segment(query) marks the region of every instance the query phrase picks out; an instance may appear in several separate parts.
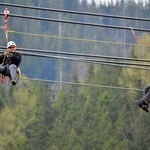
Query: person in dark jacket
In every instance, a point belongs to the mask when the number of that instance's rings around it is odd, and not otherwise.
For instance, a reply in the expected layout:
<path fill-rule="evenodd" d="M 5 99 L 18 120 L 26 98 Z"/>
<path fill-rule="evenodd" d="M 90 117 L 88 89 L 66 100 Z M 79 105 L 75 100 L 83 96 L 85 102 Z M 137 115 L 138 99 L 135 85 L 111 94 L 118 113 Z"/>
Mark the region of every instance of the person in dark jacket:
<path fill-rule="evenodd" d="M 150 99 L 150 85 L 149 83 L 145 89 L 145 91 L 144 95 L 140 101 L 135 101 L 137 102 L 139 107 L 142 108 L 145 112 L 149 112 L 149 108 L 148 110 Z"/>
<path fill-rule="evenodd" d="M 22 58 L 20 53 L 16 52 L 16 46 L 15 42 L 11 41 L 10 40 L 7 44 L 7 51 L 2 55 L 0 55 L 0 65 L 1 63 L 0 69 L 0 73 L 5 76 L 9 76 L 11 81 L 12 85 L 16 85 L 18 77 L 18 72 L 17 70 L 21 62 L 21 60 Z"/>

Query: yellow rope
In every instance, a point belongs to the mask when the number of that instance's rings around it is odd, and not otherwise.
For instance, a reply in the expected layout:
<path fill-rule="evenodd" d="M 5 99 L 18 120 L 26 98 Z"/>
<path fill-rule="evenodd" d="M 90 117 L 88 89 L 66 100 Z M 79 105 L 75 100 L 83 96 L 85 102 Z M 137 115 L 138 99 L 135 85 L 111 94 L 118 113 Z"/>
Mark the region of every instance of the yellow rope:
<path fill-rule="evenodd" d="M 135 46 L 147 46 L 149 45 L 141 44 L 134 44 L 130 43 L 116 42 L 104 41 L 98 40 L 86 39 L 76 38 L 66 37 L 60 36 L 62 37 L 58 36 L 47 35 L 41 34 L 32 33 L 22 32 L 17 32 L 13 30 L 9 30 L 9 32 L 12 32 L 16 34 L 20 34 L 34 36 L 38 36 L 50 38 L 64 39 L 69 40 L 83 41 L 88 42 L 96 42 L 108 44 L 113 44 L 124 45 L 128 45 L 132 46 L 130 45 Z"/>

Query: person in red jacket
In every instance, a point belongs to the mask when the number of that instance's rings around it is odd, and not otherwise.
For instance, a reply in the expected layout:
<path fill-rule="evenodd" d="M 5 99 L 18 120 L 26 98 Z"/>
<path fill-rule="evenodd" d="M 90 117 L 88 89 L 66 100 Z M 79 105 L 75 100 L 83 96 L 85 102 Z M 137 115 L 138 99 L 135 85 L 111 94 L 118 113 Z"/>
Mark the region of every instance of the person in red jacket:
<path fill-rule="evenodd" d="M 149 108 L 148 110 L 150 99 L 150 85 L 149 83 L 145 89 L 145 91 L 144 95 L 140 101 L 136 100 L 136 102 L 137 102 L 139 107 L 143 109 L 145 112 L 149 112 Z"/>
<path fill-rule="evenodd" d="M 0 65 L 1 63 L 0 69 L 0 73 L 5 76 L 9 76 L 11 81 L 12 85 L 16 85 L 18 77 L 18 74 L 17 69 L 19 66 L 21 62 L 22 57 L 20 53 L 16 52 L 16 46 L 15 42 L 11 41 L 10 40 L 7 44 L 7 51 L 2 55 L 0 55 Z"/>

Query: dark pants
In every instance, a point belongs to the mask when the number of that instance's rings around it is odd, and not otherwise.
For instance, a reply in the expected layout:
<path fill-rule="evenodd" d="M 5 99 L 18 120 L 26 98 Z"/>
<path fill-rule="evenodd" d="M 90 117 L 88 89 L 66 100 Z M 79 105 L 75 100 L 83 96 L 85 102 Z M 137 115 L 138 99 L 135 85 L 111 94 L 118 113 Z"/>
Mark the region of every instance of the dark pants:
<path fill-rule="evenodd" d="M 149 103 L 150 97 L 150 85 L 148 85 L 145 89 L 145 94 L 143 98 L 141 100 L 147 103 Z"/>
<path fill-rule="evenodd" d="M 16 65 L 12 64 L 10 66 L 6 65 L 2 66 L 0 66 L 0 73 L 5 76 L 10 76 L 12 80 L 17 80 L 18 74 L 17 73 L 17 69 Z"/>

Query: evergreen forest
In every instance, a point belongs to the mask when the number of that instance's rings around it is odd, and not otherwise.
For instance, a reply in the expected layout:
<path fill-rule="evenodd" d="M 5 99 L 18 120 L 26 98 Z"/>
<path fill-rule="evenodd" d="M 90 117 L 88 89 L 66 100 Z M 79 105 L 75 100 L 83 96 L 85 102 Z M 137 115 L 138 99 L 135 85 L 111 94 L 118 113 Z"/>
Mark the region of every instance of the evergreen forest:
<path fill-rule="evenodd" d="M 144 29 L 148 30 L 150 25 L 149 21 L 144 21 L 136 19 L 129 19 L 87 15 L 71 13 L 24 8 L 12 6 L 7 6 L 7 4 L 11 4 L 29 6 L 52 9 L 87 13 L 111 15 L 150 19 L 150 1 L 144 2 L 139 0 L 137 4 L 134 0 L 118 0 L 115 4 L 112 2 L 97 5 L 93 0 L 91 4 L 84 0 L 81 1 L 77 0 L 51 0 L 47 1 L 41 0 L 30 0 L 26 1 L 16 0 L 1 0 L 0 5 L 0 13 L 3 13 L 5 8 L 8 8 L 10 12 L 8 23 L 9 27 L 8 38 L 17 44 L 18 52 L 22 53 L 20 49 L 21 48 L 28 53 L 27 49 L 32 49 L 32 54 L 37 54 L 36 50 L 45 50 L 51 52 L 61 52 L 60 56 L 53 53 L 37 53 L 42 56 L 28 55 L 22 55 L 22 62 L 20 66 L 22 75 L 16 86 L 12 86 L 8 80 L 4 83 L 0 83 L 0 150 L 150 150 L 149 135 L 148 129 L 150 121 L 150 114 L 143 111 L 136 105 L 135 100 L 140 100 L 144 94 L 144 89 L 149 82 L 149 69 L 150 47 L 149 49 L 150 37 L 149 32 L 139 31 L 134 32 L 138 38 L 134 38 L 132 30 L 76 24 L 53 21 L 14 17 L 13 14 L 45 18 L 49 18 L 59 20 L 64 20 L 94 24 L 128 27 Z M 0 29 L 0 47 L 6 47 L 6 39 L 4 30 Z M 82 61 L 87 59 L 86 55 L 97 56 L 106 56 L 107 58 L 101 58 L 91 57 L 89 61 Z M 0 26 L 4 25 L 4 16 L 0 14 Z M 76 55 L 69 55 L 70 54 L 83 54 L 81 58 Z M 115 58 L 110 64 L 109 62 L 111 57 Z M 68 55 L 62 55 L 63 53 L 67 53 Z M 135 59 L 142 60 L 138 62 Z M 117 62 L 114 65 L 113 61 Z M 133 63 L 138 65 L 131 65 Z"/>

